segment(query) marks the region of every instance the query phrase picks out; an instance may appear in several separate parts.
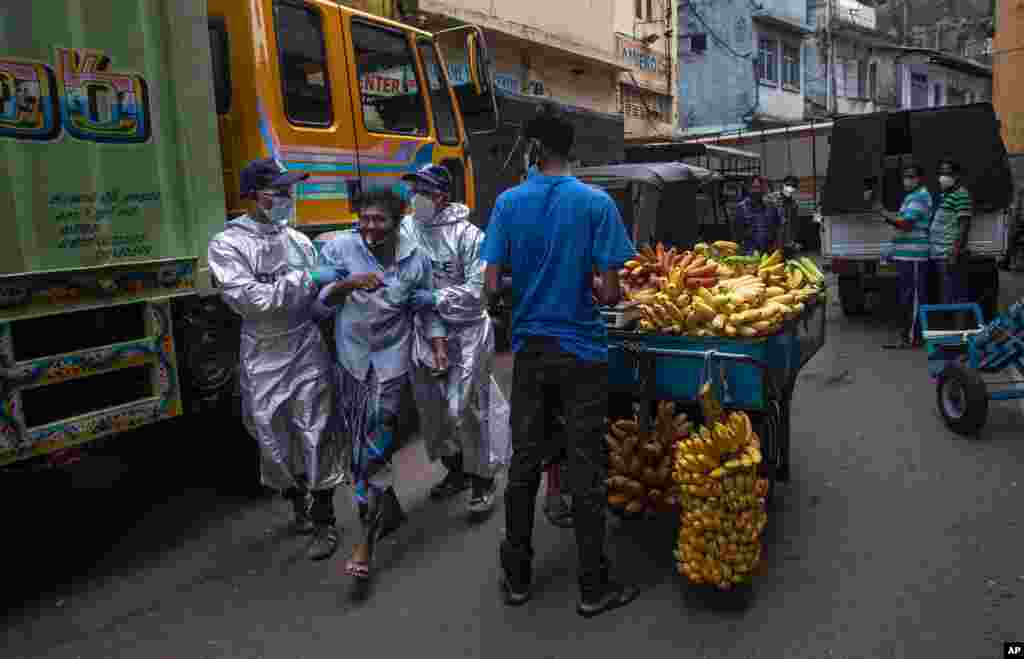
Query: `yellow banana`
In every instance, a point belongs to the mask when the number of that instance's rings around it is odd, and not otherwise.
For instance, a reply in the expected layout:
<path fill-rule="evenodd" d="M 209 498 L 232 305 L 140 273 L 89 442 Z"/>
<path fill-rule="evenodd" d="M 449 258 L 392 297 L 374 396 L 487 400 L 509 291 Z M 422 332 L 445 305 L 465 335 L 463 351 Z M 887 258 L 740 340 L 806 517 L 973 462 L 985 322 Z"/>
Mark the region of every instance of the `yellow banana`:
<path fill-rule="evenodd" d="M 762 269 L 774 266 L 782 262 L 783 260 L 783 253 L 779 250 L 775 250 L 767 259 L 763 260 L 760 266 Z"/>

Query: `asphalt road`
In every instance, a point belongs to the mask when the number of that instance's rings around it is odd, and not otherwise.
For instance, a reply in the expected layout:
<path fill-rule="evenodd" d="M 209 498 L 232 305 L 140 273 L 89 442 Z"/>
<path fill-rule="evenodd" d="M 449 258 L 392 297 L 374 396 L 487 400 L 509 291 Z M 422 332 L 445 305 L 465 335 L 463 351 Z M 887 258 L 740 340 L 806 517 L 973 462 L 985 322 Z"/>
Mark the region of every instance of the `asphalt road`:
<path fill-rule="evenodd" d="M 575 614 L 575 551 L 571 533 L 537 521 L 536 599 L 525 608 L 508 610 L 499 603 L 496 558 L 503 525 L 502 510 L 482 524 L 470 524 L 458 503 L 434 504 L 425 495 L 441 469 L 426 463 L 421 445 L 410 445 L 399 455 L 400 493 L 410 512 L 410 523 L 379 550 L 378 577 L 368 599 L 355 598 L 341 568 L 357 530 L 345 494 L 337 495 L 344 526 L 343 547 L 329 563 L 313 564 L 304 559 L 305 540 L 287 536 L 288 508 L 281 500 L 232 497 L 217 493 L 216 471 L 199 456 L 207 443 L 227 441 L 224 431 L 178 426 L 134 437 L 141 448 L 130 463 L 101 459 L 65 478 L 40 476 L 20 484 L 5 483 L 4 578 L 3 657 L 109 658 L 326 657 L 330 656 L 540 658 L 652 656 L 705 657 L 999 657 L 1005 640 L 1024 640 L 1024 413 L 1017 404 L 994 404 L 983 437 L 964 441 L 947 432 L 938 416 L 922 352 L 886 352 L 890 331 L 880 319 L 847 320 L 832 309 L 827 347 L 803 369 L 792 405 L 793 482 L 782 488 L 766 539 L 767 570 L 746 600 L 708 598 L 688 588 L 674 572 L 672 525 L 611 523 L 610 550 L 619 574 L 644 586 L 642 597 L 629 608 L 586 622 Z M 1015 299 L 1024 291 L 1021 275 L 1004 275 L 1004 298 Z M 507 355 L 499 372 L 506 387 L 511 373 Z"/>

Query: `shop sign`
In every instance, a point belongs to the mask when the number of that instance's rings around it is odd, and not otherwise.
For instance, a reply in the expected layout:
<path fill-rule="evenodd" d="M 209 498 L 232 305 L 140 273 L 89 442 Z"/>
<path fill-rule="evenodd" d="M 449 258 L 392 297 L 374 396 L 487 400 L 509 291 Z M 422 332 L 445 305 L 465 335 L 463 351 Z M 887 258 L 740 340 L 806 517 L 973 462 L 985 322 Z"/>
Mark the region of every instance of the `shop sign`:
<path fill-rule="evenodd" d="M 496 73 L 494 77 L 494 83 L 497 88 L 508 92 L 517 94 L 521 92 L 521 84 L 520 79 L 516 76 L 509 74 Z"/>
<path fill-rule="evenodd" d="M 621 53 L 623 59 L 635 65 L 639 70 L 646 71 L 657 71 L 658 67 L 658 60 L 657 56 L 646 52 L 642 49 L 634 47 L 629 47 L 623 46 Z"/>

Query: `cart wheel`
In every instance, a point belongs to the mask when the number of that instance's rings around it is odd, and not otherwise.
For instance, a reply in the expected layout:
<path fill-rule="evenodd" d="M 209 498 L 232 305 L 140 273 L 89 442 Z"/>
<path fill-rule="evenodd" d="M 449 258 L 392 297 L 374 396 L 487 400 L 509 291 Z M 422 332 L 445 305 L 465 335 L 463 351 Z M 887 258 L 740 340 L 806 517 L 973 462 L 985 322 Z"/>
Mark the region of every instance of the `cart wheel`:
<path fill-rule="evenodd" d="M 946 425 L 957 434 L 964 436 L 972 436 L 977 434 L 986 422 L 988 403 L 987 387 L 977 372 L 972 369 L 956 364 L 950 364 L 940 373 L 936 388 L 938 409 Z"/>

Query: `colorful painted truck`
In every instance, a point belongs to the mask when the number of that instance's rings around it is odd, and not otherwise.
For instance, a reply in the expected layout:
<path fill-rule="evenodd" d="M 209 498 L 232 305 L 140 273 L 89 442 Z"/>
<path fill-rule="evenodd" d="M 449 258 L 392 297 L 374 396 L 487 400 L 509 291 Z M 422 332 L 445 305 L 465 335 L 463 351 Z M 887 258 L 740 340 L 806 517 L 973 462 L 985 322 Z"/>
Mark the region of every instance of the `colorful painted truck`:
<path fill-rule="evenodd" d="M 270 156 L 313 175 L 298 191 L 297 226 L 314 236 L 351 225 L 361 189 L 398 183 L 401 175 L 427 163 L 444 163 L 451 168 L 467 202 L 473 204 L 473 170 L 467 157 L 468 119 L 482 130 L 495 127 L 497 118 L 483 32 L 469 25 L 441 36 L 462 40 L 469 64 L 469 81 L 456 91 L 449 84 L 435 35 L 327 0 L 102 0 L 52 0 L 11 4 L 0 23 L 0 145 L 5 168 L 0 180 L 0 202 L 9 217 L 0 231 L 0 467 L 25 466 L 60 451 L 141 426 L 221 404 L 231 396 L 237 365 L 238 319 L 219 302 L 206 263 L 207 243 L 228 218 L 245 211 L 238 197 L 238 173 L 248 160 Z"/>

